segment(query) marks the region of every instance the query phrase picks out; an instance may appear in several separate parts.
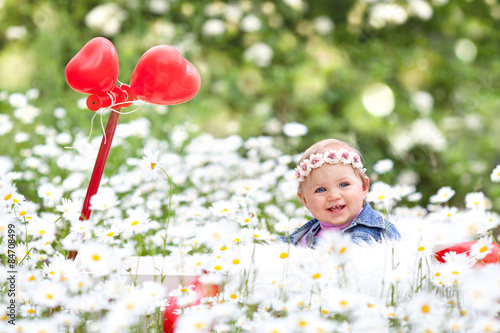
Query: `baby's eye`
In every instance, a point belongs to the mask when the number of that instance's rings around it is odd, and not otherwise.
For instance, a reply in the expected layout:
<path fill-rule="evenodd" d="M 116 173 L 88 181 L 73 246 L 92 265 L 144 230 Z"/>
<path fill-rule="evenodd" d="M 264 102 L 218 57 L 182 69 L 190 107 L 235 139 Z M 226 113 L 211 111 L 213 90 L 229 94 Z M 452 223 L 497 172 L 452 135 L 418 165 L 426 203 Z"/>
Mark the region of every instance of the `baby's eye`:
<path fill-rule="evenodd" d="M 350 184 L 346 183 L 341 183 L 340 186 L 341 188 L 346 187 Z"/>
<path fill-rule="evenodd" d="M 323 187 L 319 188 L 314 192 L 323 192 L 327 190 Z"/>

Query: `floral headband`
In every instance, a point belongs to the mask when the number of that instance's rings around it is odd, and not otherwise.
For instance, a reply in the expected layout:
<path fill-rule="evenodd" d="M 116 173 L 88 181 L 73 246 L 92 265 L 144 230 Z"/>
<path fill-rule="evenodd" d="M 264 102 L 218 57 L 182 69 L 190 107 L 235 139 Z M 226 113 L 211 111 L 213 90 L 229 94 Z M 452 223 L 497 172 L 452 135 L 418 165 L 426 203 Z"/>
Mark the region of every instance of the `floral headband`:
<path fill-rule="evenodd" d="M 335 164 L 342 163 L 346 165 L 351 163 L 354 169 L 360 169 L 364 171 L 360 156 L 355 152 L 344 149 L 338 150 L 329 150 L 324 153 L 312 154 L 309 158 L 302 161 L 295 169 L 295 175 L 298 181 L 301 182 L 310 174 L 312 170 L 321 167 L 325 163 L 331 164 Z"/>

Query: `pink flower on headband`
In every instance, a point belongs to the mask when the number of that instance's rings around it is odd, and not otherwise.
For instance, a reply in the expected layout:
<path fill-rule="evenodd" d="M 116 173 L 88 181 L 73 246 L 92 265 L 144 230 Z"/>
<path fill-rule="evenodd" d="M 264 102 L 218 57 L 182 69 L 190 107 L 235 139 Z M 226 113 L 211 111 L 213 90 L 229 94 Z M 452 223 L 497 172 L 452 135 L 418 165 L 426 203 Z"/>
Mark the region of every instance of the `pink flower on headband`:
<path fill-rule="evenodd" d="M 339 159 L 336 152 L 331 150 L 330 150 L 325 153 L 325 159 L 327 163 L 338 163 Z"/>
<path fill-rule="evenodd" d="M 324 159 L 323 154 L 314 154 L 310 156 L 309 161 L 310 166 L 314 169 L 322 166 L 324 162 Z"/>

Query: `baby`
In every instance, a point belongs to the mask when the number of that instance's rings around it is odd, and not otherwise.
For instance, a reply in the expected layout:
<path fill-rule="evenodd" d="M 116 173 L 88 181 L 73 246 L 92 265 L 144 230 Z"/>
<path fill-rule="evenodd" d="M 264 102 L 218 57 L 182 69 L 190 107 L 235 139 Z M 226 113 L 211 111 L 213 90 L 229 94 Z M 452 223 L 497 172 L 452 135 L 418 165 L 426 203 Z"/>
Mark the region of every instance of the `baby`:
<path fill-rule="evenodd" d="M 314 218 L 296 230 L 287 237 L 281 237 L 285 242 L 314 248 L 318 239 L 327 231 L 336 231 L 350 234 L 353 242 L 358 243 L 380 242 L 384 237 L 391 239 L 400 239 L 400 235 L 394 225 L 386 220 L 376 212 L 372 208 L 365 200 L 369 190 L 369 179 L 366 175 L 361 160 L 361 156 L 358 150 L 347 143 L 336 139 L 328 139 L 316 143 L 304 152 L 295 170 L 299 185 L 297 195 L 304 205 L 311 213 Z"/>

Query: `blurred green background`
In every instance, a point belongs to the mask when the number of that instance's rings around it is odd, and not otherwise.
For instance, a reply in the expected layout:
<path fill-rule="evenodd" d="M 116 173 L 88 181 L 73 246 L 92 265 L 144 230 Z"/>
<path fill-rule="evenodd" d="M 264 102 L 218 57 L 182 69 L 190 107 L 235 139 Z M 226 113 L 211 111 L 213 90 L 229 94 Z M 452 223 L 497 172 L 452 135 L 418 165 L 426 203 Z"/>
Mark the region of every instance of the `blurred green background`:
<path fill-rule="evenodd" d="M 317 140 L 334 137 L 357 144 L 365 156 L 366 166 L 371 167 L 378 160 L 388 158 L 395 162 L 394 170 L 383 178 L 387 183 L 418 182 L 418 190 L 427 198 L 443 186 L 449 185 L 458 192 L 451 201 L 461 207 L 466 193 L 482 190 L 493 201 L 495 209 L 500 206 L 500 186 L 490 181 L 491 170 L 500 162 L 500 95 L 500 36 L 498 29 L 500 6 L 496 0 L 488 0 L 332 1 L 279 0 L 275 1 L 244 1 L 118 0 L 114 1 L 38 0 L 0 0 L 0 91 L 11 93 L 39 89 L 37 104 L 41 112 L 37 123 L 54 124 L 54 108 L 62 107 L 67 110 L 65 127 L 87 131 L 93 113 L 77 108 L 77 101 L 85 96 L 72 90 L 65 81 L 64 69 L 68 61 L 93 37 L 104 36 L 113 42 L 119 55 L 120 67 L 119 80 L 127 84 L 138 59 L 149 48 L 158 44 L 172 45 L 197 67 L 202 76 L 202 87 L 196 97 L 187 103 L 169 107 L 168 114 L 151 113 L 146 115 L 152 122 L 153 135 L 161 139 L 175 124 L 190 122 L 219 137 L 236 133 L 245 138 L 261 135 L 282 137 L 281 148 L 288 153 L 298 153 Z M 308 126 L 308 133 L 300 138 L 288 138 L 281 133 L 282 124 L 297 121 Z M 18 148 L 1 135 L 0 154 L 17 155 Z M 5 103 L 0 106 L 0 113 L 12 113 L 12 108 Z"/>

